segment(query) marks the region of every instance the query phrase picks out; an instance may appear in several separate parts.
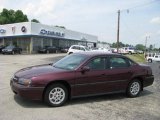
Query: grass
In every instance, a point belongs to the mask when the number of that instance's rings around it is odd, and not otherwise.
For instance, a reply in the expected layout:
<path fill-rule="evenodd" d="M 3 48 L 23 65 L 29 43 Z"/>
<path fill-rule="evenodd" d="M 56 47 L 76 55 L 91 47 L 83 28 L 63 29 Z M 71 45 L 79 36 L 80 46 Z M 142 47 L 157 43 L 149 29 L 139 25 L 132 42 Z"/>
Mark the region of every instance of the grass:
<path fill-rule="evenodd" d="M 124 55 L 128 57 L 136 62 L 141 63 L 145 63 L 146 62 L 144 56 L 144 54 L 134 54 L 130 55 Z"/>

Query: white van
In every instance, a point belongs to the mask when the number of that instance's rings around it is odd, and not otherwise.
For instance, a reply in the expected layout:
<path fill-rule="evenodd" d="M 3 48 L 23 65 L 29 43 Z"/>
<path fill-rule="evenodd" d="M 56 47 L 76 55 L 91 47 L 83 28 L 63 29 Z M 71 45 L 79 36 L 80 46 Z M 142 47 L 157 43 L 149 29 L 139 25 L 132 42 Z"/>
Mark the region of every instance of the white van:
<path fill-rule="evenodd" d="M 125 53 L 131 54 L 135 54 L 136 52 L 134 47 L 124 47 L 122 48 L 125 55 Z"/>

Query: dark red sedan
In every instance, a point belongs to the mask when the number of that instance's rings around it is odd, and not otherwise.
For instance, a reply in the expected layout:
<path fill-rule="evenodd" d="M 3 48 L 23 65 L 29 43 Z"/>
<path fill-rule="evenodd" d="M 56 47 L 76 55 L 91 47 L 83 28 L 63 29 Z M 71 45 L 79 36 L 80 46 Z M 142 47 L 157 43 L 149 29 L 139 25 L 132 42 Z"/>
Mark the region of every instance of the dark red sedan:
<path fill-rule="evenodd" d="M 141 65 L 124 56 L 117 54 L 108 54 L 104 53 L 83 52 L 77 53 L 69 55 L 60 60 L 54 64 L 35 66 L 22 69 L 15 73 L 14 77 L 11 80 L 10 84 L 13 92 L 23 97 L 33 100 L 43 100 L 51 106 L 61 106 L 70 98 L 80 97 L 85 96 L 100 95 L 110 93 L 124 92 L 130 97 L 134 97 L 138 96 L 143 89 L 145 87 L 153 84 L 154 78 L 152 71 L 150 67 L 146 65 Z"/>

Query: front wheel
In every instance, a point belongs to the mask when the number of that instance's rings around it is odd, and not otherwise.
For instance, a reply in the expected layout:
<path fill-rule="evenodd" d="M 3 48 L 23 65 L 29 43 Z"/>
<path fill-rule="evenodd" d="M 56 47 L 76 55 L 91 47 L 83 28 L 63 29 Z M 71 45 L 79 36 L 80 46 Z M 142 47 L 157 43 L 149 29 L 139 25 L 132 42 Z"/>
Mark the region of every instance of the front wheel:
<path fill-rule="evenodd" d="M 137 97 L 139 94 L 141 90 L 141 86 L 142 88 L 141 83 L 139 80 L 136 79 L 131 82 L 129 83 L 126 93 L 127 91 L 127 96 L 132 97 Z"/>
<path fill-rule="evenodd" d="M 46 52 L 48 55 L 50 53 L 48 49 Z"/>
<path fill-rule="evenodd" d="M 45 93 L 44 100 L 45 98 L 45 101 L 49 106 L 56 107 L 62 106 L 67 100 L 68 98 L 68 91 L 66 87 L 64 85 L 60 84 L 52 84 L 54 85 L 50 85 L 47 89 Z"/>
<path fill-rule="evenodd" d="M 13 50 L 12 52 L 13 56 L 15 53 Z"/>

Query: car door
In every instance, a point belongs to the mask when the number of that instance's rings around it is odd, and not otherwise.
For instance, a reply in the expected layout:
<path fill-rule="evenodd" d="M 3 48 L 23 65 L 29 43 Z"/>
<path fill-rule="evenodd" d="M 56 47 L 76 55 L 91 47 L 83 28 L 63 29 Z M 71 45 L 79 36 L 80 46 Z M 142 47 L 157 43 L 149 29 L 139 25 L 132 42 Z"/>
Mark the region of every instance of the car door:
<path fill-rule="evenodd" d="M 94 58 L 88 61 L 84 66 L 89 68 L 89 71 L 81 72 L 83 71 L 77 71 L 76 73 L 75 90 L 74 94 L 75 96 L 84 95 L 97 94 L 105 92 L 107 87 L 105 83 L 106 81 L 105 70 L 106 72 L 106 58 L 104 57 L 97 57 L 95 58 Z"/>
<path fill-rule="evenodd" d="M 17 52 L 17 47 L 13 47 L 12 52 L 13 50 L 16 54 Z"/>
<path fill-rule="evenodd" d="M 133 74 L 132 67 L 131 69 L 130 64 L 128 60 L 128 59 L 125 58 L 121 56 L 110 56 L 108 60 L 108 63 L 109 69 L 107 69 L 105 75 L 107 76 L 108 84 L 108 88 L 109 86 L 108 92 L 120 91 L 124 91 L 125 90 L 127 86 L 129 81 L 131 78 Z"/>
<path fill-rule="evenodd" d="M 160 61 L 160 56 L 156 55 L 155 55 L 153 59 L 153 61 Z"/>

